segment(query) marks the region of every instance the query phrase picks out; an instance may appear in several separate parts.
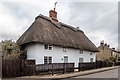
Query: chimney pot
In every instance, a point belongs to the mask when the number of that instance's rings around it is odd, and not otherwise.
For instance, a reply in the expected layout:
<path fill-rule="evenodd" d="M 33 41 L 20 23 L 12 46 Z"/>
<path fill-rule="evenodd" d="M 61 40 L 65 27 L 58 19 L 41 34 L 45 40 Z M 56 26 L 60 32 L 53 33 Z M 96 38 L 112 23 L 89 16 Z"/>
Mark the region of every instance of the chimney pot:
<path fill-rule="evenodd" d="M 114 46 L 112 49 L 113 50 L 115 50 Z"/>
<path fill-rule="evenodd" d="M 103 40 L 100 42 L 100 46 L 104 46 L 104 41 Z"/>

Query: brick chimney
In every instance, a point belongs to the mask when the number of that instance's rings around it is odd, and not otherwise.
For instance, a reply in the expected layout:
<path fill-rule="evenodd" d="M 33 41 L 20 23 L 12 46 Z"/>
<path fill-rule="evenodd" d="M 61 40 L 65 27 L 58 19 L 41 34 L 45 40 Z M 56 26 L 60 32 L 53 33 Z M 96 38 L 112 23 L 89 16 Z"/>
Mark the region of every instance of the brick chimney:
<path fill-rule="evenodd" d="M 58 22 L 57 17 L 57 12 L 55 11 L 57 2 L 55 2 L 55 5 L 54 10 L 50 10 L 49 12 L 49 16 L 53 21 Z"/>
<path fill-rule="evenodd" d="M 58 22 L 57 17 L 57 12 L 55 11 L 55 7 L 54 10 L 50 10 L 49 12 L 49 16 L 53 21 Z"/>

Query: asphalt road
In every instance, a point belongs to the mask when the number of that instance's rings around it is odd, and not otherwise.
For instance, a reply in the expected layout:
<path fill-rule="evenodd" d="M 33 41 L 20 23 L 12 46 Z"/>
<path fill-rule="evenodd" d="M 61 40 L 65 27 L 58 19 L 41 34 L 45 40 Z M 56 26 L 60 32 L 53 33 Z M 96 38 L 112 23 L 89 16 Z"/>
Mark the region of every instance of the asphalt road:
<path fill-rule="evenodd" d="M 75 78 L 118 78 L 118 69 L 114 69 L 112 70 L 106 71 L 92 74 L 80 76 L 74 77 Z"/>
<path fill-rule="evenodd" d="M 30 78 L 26 79 L 28 78 L 24 79 L 18 79 L 20 78 L 11 79 L 3 79 L 6 80 L 119 80 L 117 79 L 118 77 L 118 69 L 112 69 L 114 70 L 110 70 L 102 72 L 95 73 L 87 75 L 79 76 L 74 77 L 65 79 L 32 79 Z M 103 79 L 100 79 L 101 78 Z M 108 78 L 110 79 L 107 79 Z"/>

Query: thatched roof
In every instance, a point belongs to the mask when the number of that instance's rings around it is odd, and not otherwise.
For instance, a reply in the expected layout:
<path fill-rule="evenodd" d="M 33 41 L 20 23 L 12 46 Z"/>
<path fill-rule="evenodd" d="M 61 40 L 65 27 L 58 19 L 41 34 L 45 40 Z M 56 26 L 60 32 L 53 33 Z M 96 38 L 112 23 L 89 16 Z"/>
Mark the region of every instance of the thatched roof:
<path fill-rule="evenodd" d="M 51 20 L 51 18 L 44 16 L 40 14 L 40 15 L 36 17 L 34 22 L 33 23 L 28 29 L 17 41 L 18 44 L 21 45 L 22 45 L 33 42 L 39 42 L 45 44 L 49 44 L 53 45 L 66 47 L 75 48 L 83 50 L 94 51 L 92 52 L 97 52 L 98 50 L 94 44 L 88 39 L 82 30 L 78 29 L 60 22 L 57 23 Z"/>

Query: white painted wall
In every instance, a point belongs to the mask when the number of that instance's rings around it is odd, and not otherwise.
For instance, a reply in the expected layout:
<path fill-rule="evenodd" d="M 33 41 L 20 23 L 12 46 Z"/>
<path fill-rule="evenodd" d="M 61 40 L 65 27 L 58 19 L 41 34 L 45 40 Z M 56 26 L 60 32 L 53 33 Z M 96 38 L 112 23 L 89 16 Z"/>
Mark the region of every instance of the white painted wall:
<path fill-rule="evenodd" d="M 44 56 L 52 56 L 52 63 L 62 63 L 65 61 L 61 59 L 65 57 L 63 56 L 68 56 L 68 62 L 75 63 L 75 67 L 78 67 L 79 59 L 79 58 L 83 58 L 84 60 L 84 62 L 90 62 L 90 58 L 93 58 L 93 62 L 95 62 L 96 58 L 96 53 L 93 52 L 95 54 L 91 55 L 89 54 L 92 52 L 89 51 L 83 51 L 83 54 L 81 54 L 79 53 L 79 49 L 67 48 L 66 47 L 66 52 L 63 51 L 63 47 L 55 46 L 53 46 L 53 50 L 49 51 L 44 49 L 44 45 L 39 43 L 35 43 L 37 44 L 33 44 L 26 47 L 27 53 L 27 59 L 35 59 L 36 60 L 36 64 L 44 64 Z"/>

